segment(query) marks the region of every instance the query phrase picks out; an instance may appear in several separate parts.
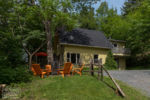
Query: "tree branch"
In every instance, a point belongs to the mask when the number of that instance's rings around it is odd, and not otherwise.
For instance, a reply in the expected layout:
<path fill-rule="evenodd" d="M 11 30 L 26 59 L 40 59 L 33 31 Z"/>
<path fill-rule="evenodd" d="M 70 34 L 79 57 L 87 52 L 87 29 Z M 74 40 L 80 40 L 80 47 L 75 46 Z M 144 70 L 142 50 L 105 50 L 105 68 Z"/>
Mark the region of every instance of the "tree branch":
<path fill-rule="evenodd" d="M 23 45 L 22 40 L 21 42 L 22 46 L 27 54 L 30 55 L 31 55 L 31 54 L 27 48 Z"/>
<path fill-rule="evenodd" d="M 47 41 L 43 42 L 32 54 L 33 55 L 43 47 L 47 42 Z"/>

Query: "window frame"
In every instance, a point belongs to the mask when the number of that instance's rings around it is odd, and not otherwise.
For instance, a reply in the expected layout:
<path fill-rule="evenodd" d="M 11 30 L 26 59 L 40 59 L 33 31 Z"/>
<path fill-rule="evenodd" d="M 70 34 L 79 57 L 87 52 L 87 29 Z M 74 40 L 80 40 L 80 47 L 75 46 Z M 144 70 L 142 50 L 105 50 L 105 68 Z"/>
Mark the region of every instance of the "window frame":
<path fill-rule="evenodd" d="M 99 54 L 98 56 L 98 54 L 94 54 L 94 55 L 93 59 L 94 57 L 94 63 L 98 63 Z M 95 58 L 96 55 L 98 57 Z"/>
<path fill-rule="evenodd" d="M 73 53 L 67 52 L 67 59 L 66 57 L 67 62 L 72 62 L 72 61 L 71 57 L 72 59 L 71 55 L 74 54 L 75 54 L 75 63 L 72 64 L 79 64 L 80 60 L 80 53 Z"/>
<path fill-rule="evenodd" d="M 68 51 L 67 56 L 67 62 L 70 62 L 71 60 L 71 55 Z"/>

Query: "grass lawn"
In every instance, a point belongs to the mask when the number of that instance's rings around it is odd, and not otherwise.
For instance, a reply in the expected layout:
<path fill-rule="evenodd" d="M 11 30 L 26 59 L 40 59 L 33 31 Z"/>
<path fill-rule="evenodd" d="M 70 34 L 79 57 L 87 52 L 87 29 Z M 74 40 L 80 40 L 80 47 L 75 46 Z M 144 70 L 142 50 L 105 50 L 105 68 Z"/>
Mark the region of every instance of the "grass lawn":
<path fill-rule="evenodd" d="M 125 93 L 126 94 L 126 98 L 123 98 L 115 94 L 115 93 L 112 88 L 108 87 L 105 83 L 102 82 L 97 80 L 96 77 L 93 77 L 86 75 L 81 76 L 75 75 L 76 76 L 66 77 L 64 79 L 60 76 L 51 76 L 47 78 L 42 79 L 38 78 L 35 78 L 31 83 L 27 83 L 21 84 L 16 85 L 17 88 L 18 86 L 21 90 L 20 97 L 22 97 L 18 100 L 147 100 L 150 98 L 146 98 L 148 97 L 142 95 L 141 93 L 130 87 L 129 87 L 121 82 L 118 82 Z M 104 80 L 106 82 L 112 85 L 113 84 L 109 79 L 105 77 Z"/>

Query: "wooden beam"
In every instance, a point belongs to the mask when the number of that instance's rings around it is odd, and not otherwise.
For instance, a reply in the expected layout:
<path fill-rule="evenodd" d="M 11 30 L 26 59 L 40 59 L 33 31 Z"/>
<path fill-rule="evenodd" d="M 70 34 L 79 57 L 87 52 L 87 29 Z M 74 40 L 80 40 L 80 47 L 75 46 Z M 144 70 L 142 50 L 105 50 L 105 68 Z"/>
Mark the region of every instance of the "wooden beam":
<path fill-rule="evenodd" d="M 103 66 L 104 71 L 108 74 L 108 75 L 113 82 L 117 88 L 117 89 L 123 97 L 127 96 L 125 94 L 120 87 L 115 80 Z"/>

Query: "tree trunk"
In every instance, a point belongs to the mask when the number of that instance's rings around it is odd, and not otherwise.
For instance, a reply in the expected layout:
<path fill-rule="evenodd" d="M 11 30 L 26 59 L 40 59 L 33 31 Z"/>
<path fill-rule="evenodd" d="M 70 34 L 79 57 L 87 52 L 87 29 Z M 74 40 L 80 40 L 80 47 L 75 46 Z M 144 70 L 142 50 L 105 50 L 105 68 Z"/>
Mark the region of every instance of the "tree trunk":
<path fill-rule="evenodd" d="M 52 43 L 52 36 L 50 30 L 50 21 L 46 20 L 45 22 L 44 20 L 45 28 L 46 35 L 47 43 L 47 63 L 52 65 L 53 68 L 53 56 Z"/>

